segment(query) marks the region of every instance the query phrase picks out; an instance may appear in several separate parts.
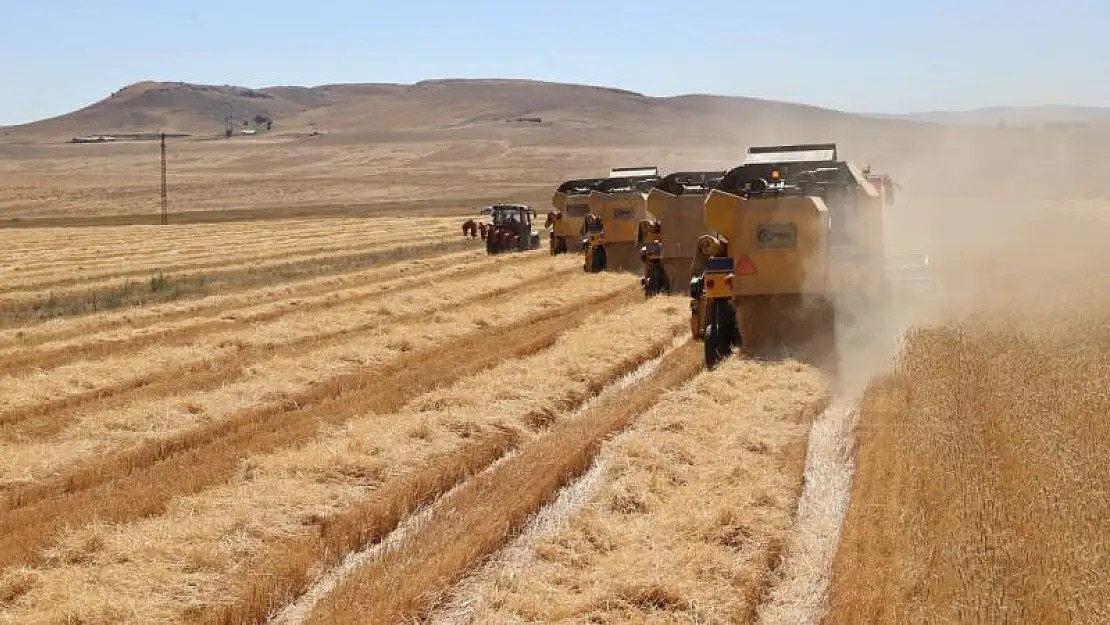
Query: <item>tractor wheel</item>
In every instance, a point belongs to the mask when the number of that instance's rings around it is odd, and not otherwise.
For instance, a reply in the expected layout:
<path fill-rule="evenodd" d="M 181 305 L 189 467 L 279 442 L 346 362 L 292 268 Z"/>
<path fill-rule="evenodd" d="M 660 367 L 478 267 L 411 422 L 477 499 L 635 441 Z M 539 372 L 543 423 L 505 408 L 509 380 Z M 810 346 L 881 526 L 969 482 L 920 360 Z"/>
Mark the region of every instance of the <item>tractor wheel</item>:
<path fill-rule="evenodd" d="M 495 236 L 491 233 L 486 240 L 486 246 L 487 254 L 491 255 L 495 255 L 499 252 L 499 248 L 498 243 Z"/>

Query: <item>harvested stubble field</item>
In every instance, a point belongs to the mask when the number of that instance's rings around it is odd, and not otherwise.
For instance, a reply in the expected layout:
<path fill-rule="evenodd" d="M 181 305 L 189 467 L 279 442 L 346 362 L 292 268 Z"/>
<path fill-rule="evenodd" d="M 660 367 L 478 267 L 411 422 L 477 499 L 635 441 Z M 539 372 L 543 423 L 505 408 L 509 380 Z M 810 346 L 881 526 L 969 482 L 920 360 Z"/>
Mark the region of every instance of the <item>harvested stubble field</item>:
<path fill-rule="evenodd" d="M 893 372 L 871 384 L 860 407 L 859 470 L 839 547 L 822 537 L 840 523 L 834 513 L 813 525 L 835 572 L 796 526 L 804 489 L 825 480 L 813 446 L 821 424 L 822 445 L 843 445 L 848 422 L 813 421 L 840 391 L 833 380 L 803 362 L 734 359 L 712 372 L 701 371 L 699 347 L 688 340 L 684 297 L 643 299 L 633 274 L 582 274 L 578 257 L 549 257 L 545 250 L 492 258 L 457 230 L 458 218 L 421 218 L 429 236 L 417 243 L 404 233 L 413 223 L 386 218 L 182 226 L 173 235 L 145 226 L 4 231 L 10 245 L 2 266 L 8 323 L 0 342 L 0 623 L 157 623 L 506 622 L 780 623 L 819 618 L 827 587 L 831 622 L 925 622 L 934 617 L 1098 622 L 1108 603 L 1099 576 L 1108 548 L 1098 528 L 1105 499 L 1104 402 L 1106 308 L 1093 282 L 1018 319 L 1004 302 L 959 308 L 958 321 L 917 330 Z M 113 306 L 43 306 L 41 302 L 94 302 L 130 280 L 143 295 Z M 77 281 L 51 257 L 89 268 Z M 967 285 L 947 285 L 965 306 Z M 132 238 L 142 250 L 102 243 Z M 836 504 L 808 501 L 819 515 Z M 974 309 L 991 321 L 971 325 Z M 1007 275 L 979 276 L 1003 284 Z"/>
<path fill-rule="evenodd" d="M 277 615 L 286 622 L 342 620 L 372 614 L 376 623 L 426 614 L 447 591 L 508 543 L 559 489 L 588 470 L 607 435 L 625 429 L 700 369 L 700 352 L 685 340 L 687 307 L 681 297 L 644 300 L 634 275 L 583 275 L 578 257 L 549 257 L 545 250 L 494 258 L 457 231 L 457 218 L 417 219 L 429 236 L 411 242 L 412 221 L 384 218 L 182 226 L 172 230 L 143 226 L 3 231 L 8 250 L 0 267 L 7 324 L 0 337 L 0 619 L 12 623 L 262 622 Z M 770 419 L 783 418 L 783 439 L 751 441 L 753 455 L 768 454 L 769 488 L 796 488 L 805 428 L 789 402 L 764 408 Z M 788 496 L 769 503 L 781 516 L 790 505 Z M 108 301 L 126 283 L 136 296 Z M 790 467 L 774 484 L 776 462 Z M 397 551 L 374 547 L 388 538 Z"/>

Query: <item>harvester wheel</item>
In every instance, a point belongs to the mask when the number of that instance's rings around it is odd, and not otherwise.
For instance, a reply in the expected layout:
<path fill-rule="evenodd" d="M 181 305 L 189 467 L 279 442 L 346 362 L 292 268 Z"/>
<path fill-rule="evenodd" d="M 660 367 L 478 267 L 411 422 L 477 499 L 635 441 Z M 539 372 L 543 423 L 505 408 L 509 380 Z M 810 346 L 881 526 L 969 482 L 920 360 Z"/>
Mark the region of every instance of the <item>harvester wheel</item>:
<path fill-rule="evenodd" d="M 607 264 L 606 251 L 603 246 L 596 246 L 593 251 L 591 271 L 593 273 L 597 273 L 605 270 Z"/>
<path fill-rule="evenodd" d="M 733 346 L 739 342 L 734 309 L 730 302 L 722 300 L 710 302 L 704 339 L 705 368 L 712 369 L 731 354 Z"/>
<path fill-rule="evenodd" d="M 645 295 L 649 297 L 655 295 L 666 292 L 670 292 L 671 288 L 667 274 L 659 261 L 652 261 L 649 266 L 647 283 L 645 286 Z"/>

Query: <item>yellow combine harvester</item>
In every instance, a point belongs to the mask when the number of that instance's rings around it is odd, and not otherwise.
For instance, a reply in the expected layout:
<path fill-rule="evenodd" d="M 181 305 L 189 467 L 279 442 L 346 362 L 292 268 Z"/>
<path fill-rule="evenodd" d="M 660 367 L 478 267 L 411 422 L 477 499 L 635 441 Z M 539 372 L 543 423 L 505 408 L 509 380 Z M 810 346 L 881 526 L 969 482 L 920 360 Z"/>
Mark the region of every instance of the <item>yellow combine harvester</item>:
<path fill-rule="evenodd" d="M 707 232 L 704 216 L 703 205 L 710 188 L 721 180 L 725 171 L 707 171 L 703 172 L 678 172 L 667 175 L 656 182 L 646 196 L 648 218 L 639 223 L 638 245 L 644 272 L 641 282 L 646 296 L 674 292 L 676 285 L 685 290 L 691 281 L 691 264 L 699 236 Z"/>
<path fill-rule="evenodd" d="M 704 200 L 704 217 L 710 234 L 700 237 L 692 269 L 691 294 L 692 331 L 696 338 L 704 341 L 706 366 L 713 367 L 737 345 L 754 354 L 777 348 L 798 348 L 819 358 L 831 356 L 836 324 L 855 313 L 886 304 L 888 291 L 883 238 L 883 209 L 894 188 L 888 176 L 872 176 L 838 157 L 835 143 L 750 148 L 743 164 L 727 172 Z"/>
<path fill-rule="evenodd" d="M 545 227 L 551 229 L 549 246 L 552 255 L 571 252 L 580 252 L 583 248 L 582 238 L 585 218 L 589 213 L 589 193 L 596 188 L 605 178 L 567 180 L 558 186 L 552 198 L 552 204 L 555 210 L 548 213 Z"/>
<path fill-rule="evenodd" d="M 647 217 L 646 200 L 648 189 L 659 180 L 658 167 L 626 167 L 611 169 L 609 177 L 600 182 L 589 194 L 590 213 L 583 224 L 584 270 L 593 273 L 605 270 L 630 271 L 637 272 L 641 269 L 637 244 L 639 222 Z"/>

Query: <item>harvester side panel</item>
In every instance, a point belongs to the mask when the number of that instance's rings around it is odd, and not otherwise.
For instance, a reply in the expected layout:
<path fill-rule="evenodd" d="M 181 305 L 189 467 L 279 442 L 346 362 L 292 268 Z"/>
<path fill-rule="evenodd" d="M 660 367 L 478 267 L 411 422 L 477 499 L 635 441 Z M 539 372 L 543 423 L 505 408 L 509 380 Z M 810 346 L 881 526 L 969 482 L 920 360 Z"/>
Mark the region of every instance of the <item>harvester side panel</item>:
<path fill-rule="evenodd" d="M 561 192 L 557 192 L 553 194 L 552 200 L 552 204 L 556 211 L 565 211 L 568 197 L 566 193 Z"/>
<path fill-rule="evenodd" d="M 828 260 L 826 254 L 826 234 L 829 221 L 829 210 L 820 198 L 805 196 L 789 196 L 770 198 L 744 199 L 732 195 L 736 208 L 732 212 L 733 221 L 729 243 L 730 255 L 734 258 L 736 271 L 732 285 L 736 296 L 823 293 L 827 290 Z M 749 260 L 754 266 L 756 272 L 744 276 L 744 268 Z"/>
<path fill-rule="evenodd" d="M 591 192 L 589 202 L 590 210 L 601 218 L 603 226 L 602 238 L 606 253 L 607 265 L 612 270 L 638 272 L 642 270 L 642 262 L 636 245 L 639 231 L 639 222 L 647 218 L 646 201 L 644 193 L 637 191 L 631 192 L 611 193 Z"/>
<path fill-rule="evenodd" d="M 636 243 L 639 221 L 647 218 L 646 200 L 644 194 L 639 192 L 623 193 L 604 193 L 594 192 L 590 194 L 589 204 L 590 210 L 601 218 L 604 228 L 604 239 L 606 243 Z"/>
<path fill-rule="evenodd" d="M 662 224 L 662 241 L 661 250 L 663 267 L 672 284 L 684 290 L 691 279 L 691 263 L 696 253 L 697 239 L 709 230 L 705 222 L 703 207 L 706 195 L 702 194 L 690 194 L 676 195 L 654 187 L 649 193 L 647 201 L 649 213 L 657 217 Z"/>
<path fill-rule="evenodd" d="M 581 240 L 583 223 L 588 210 L 588 205 L 585 201 L 586 196 L 579 194 L 569 194 L 561 192 L 556 192 L 553 197 L 553 205 L 560 213 L 552 227 L 552 231 L 555 237 L 566 240 L 568 250 L 577 251 L 581 249 Z"/>
<path fill-rule="evenodd" d="M 705 196 L 698 193 L 678 196 L 670 196 L 661 209 L 660 219 L 663 224 L 665 234 L 663 242 L 662 251 L 665 258 L 670 257 L 692 259 L 695 253 L 698 237 L 707 232 L 703 209 Z"/>

